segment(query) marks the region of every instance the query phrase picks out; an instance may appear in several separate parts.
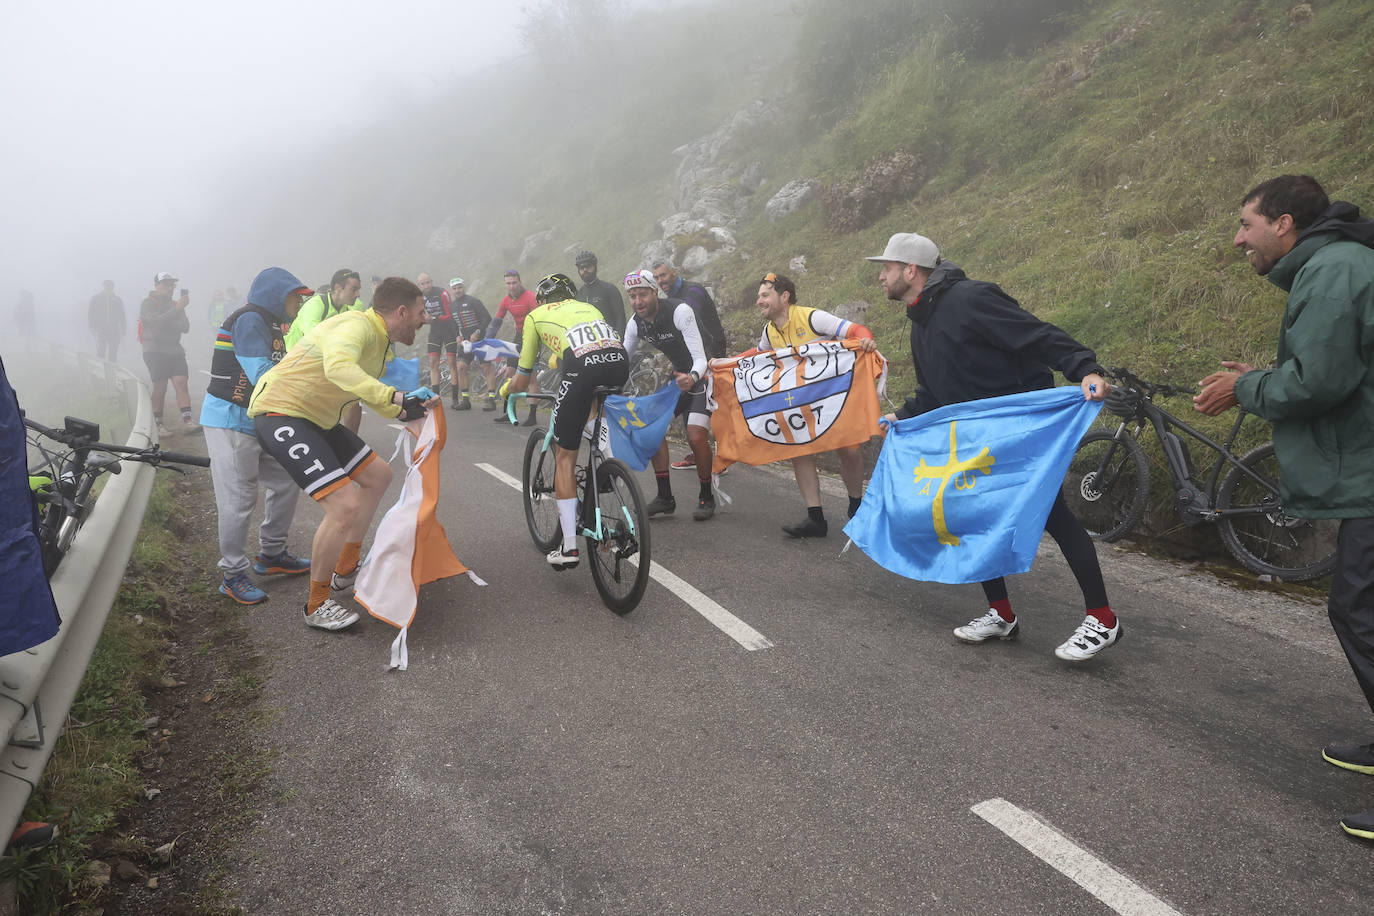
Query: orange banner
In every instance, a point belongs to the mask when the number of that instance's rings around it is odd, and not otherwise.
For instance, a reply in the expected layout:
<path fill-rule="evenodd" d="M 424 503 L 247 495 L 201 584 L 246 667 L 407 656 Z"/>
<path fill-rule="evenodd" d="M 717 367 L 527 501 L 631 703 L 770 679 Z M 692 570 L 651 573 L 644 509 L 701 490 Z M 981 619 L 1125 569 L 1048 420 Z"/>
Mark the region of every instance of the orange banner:
<path fill-rule="evenodd" d="M 718 473 L 731 463 L 764 464 L 864 443 L 881 432 L 878 423 L 881 414 L 878 392 L 886 373 L 886 360 L 877 352 L 863 353 L 857 341 L 822 340 L 798 347 L 712 361 L 711 373 L 712 431 L 718 443 L 714 471 Z"/>

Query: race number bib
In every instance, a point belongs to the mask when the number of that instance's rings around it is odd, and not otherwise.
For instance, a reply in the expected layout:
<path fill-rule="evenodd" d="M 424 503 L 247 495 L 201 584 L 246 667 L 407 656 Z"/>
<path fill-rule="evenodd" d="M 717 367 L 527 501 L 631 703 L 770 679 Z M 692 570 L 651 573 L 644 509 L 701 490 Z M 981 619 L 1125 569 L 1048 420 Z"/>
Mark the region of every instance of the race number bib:
<path fill-rule="evenodd" d="M 589 353 L 619 345 L 619 338 L 614 329 L 603 320 L 585 322 L 569 327 L 566 332 L 567 347 L 572 351 L 574 357 L 581 357 Z"/>

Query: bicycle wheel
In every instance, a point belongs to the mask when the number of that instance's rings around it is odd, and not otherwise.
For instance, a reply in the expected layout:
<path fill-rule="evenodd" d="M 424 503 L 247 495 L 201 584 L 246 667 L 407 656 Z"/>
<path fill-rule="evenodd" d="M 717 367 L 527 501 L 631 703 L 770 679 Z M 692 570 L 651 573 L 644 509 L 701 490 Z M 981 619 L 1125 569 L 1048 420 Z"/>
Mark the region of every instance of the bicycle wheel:
<path fill-rule="evenodd" d="M 482 362 L 475 358 L 468 366 L 468 388 L 471 399 L 477 399 L 487 393 L 487 382 Z"/>
<path fill-rule="evenodd" d="M 539 552 L 546 553 L 559 543 L 561 536 L 561 529 L 554 487 L 555 457 L 553 447 L 546 450 L 544 446 L 547 430 L 537 426 L 530 433 L 525 450 L 522 472 L 522 495 L 527 523 L 533 541 Z"/>
<path fill-rule="evenodd" d="M 650 533 L 642 495 L 629 469 L 619 460 L 605 459 L 598 467 L 599 492 L 595 503 L 600 511 L 601 539 L 584 538 L 585 552 L 596 587 L 607 607 L 619 615 L 627 614 L 638 605 L 647 586 L 650 568 Z"/>
<path fill-rule="evenodd" d="M 1113 542 L 1125 536 L 1141 519 L 1145 509 L 1149 480 L 1148 466 L 1142 449 L 1133 437 L 1124 434 L 1119 438 L 1109 430 L 1092 430 L 1085 435 L 1073 456 L 1061 492 L 1066 503 L 1094 539 Z"/>
<path fill-rule="evenodd" d="M 1302 519 L 1287 515 L 1282 509 L 1278 489 L 1279 468 L 1272 444 L 1264 444 L 1241 458 L 1242 465 L 1262 478 L 1263 482 L 1256 481 L 1239 468 L 1233 467 L 1220 485 L 1216 508 L 1223 510 L 1255 509 L 1250 514 L 1222 515 L 1218 522 L 1222 538 L 1229 551 L 1249 570 L 1289 581 L 1299 581 L 1328 575 L 1335 567 L 1339 519 Z"/>

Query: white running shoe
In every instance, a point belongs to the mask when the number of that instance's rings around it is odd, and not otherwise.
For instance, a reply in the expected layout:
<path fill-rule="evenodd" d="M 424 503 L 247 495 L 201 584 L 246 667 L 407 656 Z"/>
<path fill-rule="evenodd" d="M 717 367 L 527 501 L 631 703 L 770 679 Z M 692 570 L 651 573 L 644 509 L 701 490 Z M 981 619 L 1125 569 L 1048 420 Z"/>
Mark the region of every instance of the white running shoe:
<path fill-rule="evenodd" d="M 312 613 L 305 614 L 304 620 L 307 626 L 333 631 L 341 630 L 355 623 L 359 618 L 359 614 L 344 607 L 331 598 L 327 600 Z"/>
<path fill-rule="evenodd" d="M 341 575 L 336 572 L 331 575 L 331 591 L 335 597 L 345 597 L 353 592 L 356 579 L 362 564 L 358 564 L 349 574 Z"/>
<path fill-rule="evenodd" d="M 580 552 L 577 548 L 567 549 L 557 547 L 547 553 L 546 560 L 554 569 L 559 570 L 575 568 L 580 562 Z"/>
<path fill-rule="evenodd" d="M 1122 629 L 1119 619 L 1113 627 L 1109 628 L 1103 626 L 1095 616 L 1087 615 L 1071 637 L 1055 650 L 1056 656 L 1061 659 L 1074 662 L 1086 660 L 1098 654 L 1101 650 L 1118 642 L 1122 636 Z"/>
<path fill-rule="evenodd" d="M 989 608 L 986 614 L 953 631 L 956 638 L 967 643 L 980 643 L 992 638 L 1005 639 L 1015 639 L 1019 632 L 1019 620 L 1008 622 L 1002 618 L 995 608 Z"/>

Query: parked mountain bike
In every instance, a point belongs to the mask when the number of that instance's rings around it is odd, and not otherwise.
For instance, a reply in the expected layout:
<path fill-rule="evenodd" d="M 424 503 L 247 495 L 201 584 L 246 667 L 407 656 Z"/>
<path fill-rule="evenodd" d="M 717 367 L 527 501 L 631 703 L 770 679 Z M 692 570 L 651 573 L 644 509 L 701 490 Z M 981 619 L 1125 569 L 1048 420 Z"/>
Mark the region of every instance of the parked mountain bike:
<path fill-rule="evenodd" d="M 639 604 L 647 585 L 650 568 L 650 530 L 643 496 L 629 468 L 617 459 L 603 457 L 599 444 L 604 420 L 604 402 L 607 395 L 618 393 L 618 389 L 599 387 L 594 390 L 593 422 L 587 442 L 587 458 L 575 467 L 579 534 L 584 540 L 583 556 L 587 558 L 596 587 L 606 607 L 623 616 Z M 527 524 L 534 544 L 542 555 L 561 543 L 562 532 L 554 489 L 555 457 L 552 421 L 547 429 L 536 426 L 527 440 L 522 467 L 522 493 Z M 516 422 L 514 399 L 524 397 L 552 402 L 553 395 L 517 393 L 507 399 L 507 412 L 512 423 Z"/>
<path fill-rule="evenodd" d="M 45 572 L 50 577 L 69 550 L 78 531 L 87 518 L 95 501 L 91 491 L 97 479 L 104 473 L 119 474 L 121 461 L 136 461 L 181 472 L 176 463 L 209 468 L 210 462 L 207 457 L 164 451 L 156 445 L 141 449 L 99 442 L 99 425 L 93 422 L 68 416 L 63 429 L 53 429 L 25 417 L 23 422 L 29 431 L 28 444 L 40 457 L 39 462 L 29 468 L 30 485 L 39 503 L 39 535 Z M 56 443 L 65 449 L 55 449 L 48 443 Z"/>
<path fill-rule="evenodd" d="M 1073 458 L 1061 492 L 1069 506 L 1094 538 L 1111 542 L 1126 536 L 1145 514 L 1150 479 L 1146 457 L 1138 439 L 1148 424 L 1162 442 L 1166 468 L 1174 485 L 1174 508 L 1186 526 L 1215 521 L 1227 549 L 1249 570 L 1293 582 L 1328 575 L 1334 567 L 1338 520 L 1297 518 L 1284 513 L 1278 490 L 1278 467 L 1272 444 L 1262 444 L 1241 457 L 1231 451 L 1246 415 L 1241 409 L 1224 443 L 1218 443 L 1154 403 L 1155 396 L 1192 396 L 1194 390 L 1144 381 L 1125 368 L 1111 368 L 1107 374 L 1115 380 L 1104 407 L 1121 420 L 1115 430 L 1097 429 L 1086 433 Z M 1175 429 L 1216 453 L 1216 459 L 1199 479 L 1187 442 Z"/>

